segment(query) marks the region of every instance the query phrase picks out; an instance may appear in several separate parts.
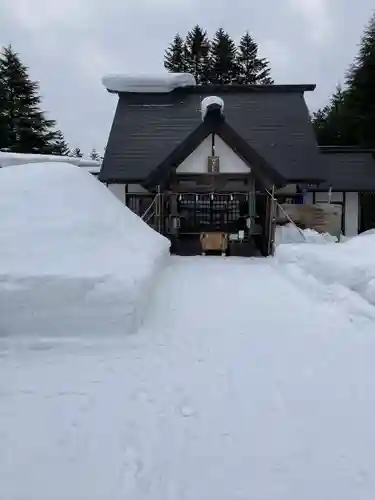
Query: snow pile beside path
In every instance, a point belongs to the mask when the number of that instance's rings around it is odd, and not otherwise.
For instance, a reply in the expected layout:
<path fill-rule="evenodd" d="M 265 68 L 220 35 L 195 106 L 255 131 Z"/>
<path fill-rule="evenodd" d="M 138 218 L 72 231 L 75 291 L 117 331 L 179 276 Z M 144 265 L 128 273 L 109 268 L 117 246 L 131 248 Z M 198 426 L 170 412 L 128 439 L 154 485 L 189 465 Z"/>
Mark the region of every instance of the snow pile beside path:
<path fill-rule="evenodd" d="M 22 165 L 30 163 L 39 163 L 48 162 L 56 164 L 57 163 L 67 163 L 78 166 L 85 169 L 94 174 L 100 172 L 101 162 L 99 161 L 67 156 L 66 156 L 35 154 L 29 154 L 5 152 L 0 152 L 0 167 L 8 167 L 16 165 Z"/>
<path fill-rule="evenodd" d="M 331 235 L 327 233 L 322 234 L 312 229 L 307 229 L 303 230 L 299 229 L 293 224 L 290 223 L 283 226 L 277 226 L 276 230 L 275 239 L 276 246 L 281 244 L 300 243 L 314 243 L 321 244 L 332 243 L 337 242 L 337 237 Z"/>
<path fill-rule="evenodd" d="M 278 260 L 284 263 L 295 264 L 307 273 L 312 275 L 317 279 L 328 285 L 337 284 L 341 285 L 357 293 L 364 299 L 375 306 L 375 262 L 374 258 L 375 250 L 375 234 L 368 235 L 363 235 L 352 238 L 344 243 L 337 245 L 280 245 L 277 249 L 276 255 Z"/>
<path fill-rule="evenodd" d="M 0 231 L 2 242 L 0 246 L 0 335 L 24 334 L 49 335 L 73 335 L 117 332 L 123 333 L 135 326 L 140 319 L 146 297 L 164 257 L 169 254 L 169 241 L 155 232 L 138 217 L 125 207 L 100 183 L 90 174 L 75 166 L 65 164 L 35 163 L 0 170 Z"/>

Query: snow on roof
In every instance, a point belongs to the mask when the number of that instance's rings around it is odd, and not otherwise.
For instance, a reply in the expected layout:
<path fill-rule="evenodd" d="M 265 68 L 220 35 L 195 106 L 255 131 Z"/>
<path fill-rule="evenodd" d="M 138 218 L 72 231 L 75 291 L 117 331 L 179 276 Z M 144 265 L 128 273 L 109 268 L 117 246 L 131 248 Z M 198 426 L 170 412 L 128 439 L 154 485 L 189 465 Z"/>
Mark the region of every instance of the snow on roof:
<path fill-rule="evenodd" d="M 168 93 L 180 87 L 195 86 L 196 82 L 194 76 L 188 73 L 164 73 L 160 74 L 141 74 L 137 75 L 125 74 L 117 74 L 107 75 L 102 78 L 103 85 L 111 92 L 147 93 Z"/>
<path fill-rule="evenodd" d="M 100 173 L 101 163 L 100 161 L 90 160 L 74 157 L 53 155 L 31 154 L 13 153 L 0 151 L 0 167 L 7 167 L 17 165 L 32 163 L 42 163 L 46 162 L 53 163 L 67 163 L 87 169 L 91 173 Z"/>
<path fill-rule="evenodd" d="M 202 119 L 203 121 L 207 113 L 208 109 L 211 105 L 217 105 L 221 108 L 221 112 L 223 115 L 224 107 L 224 100 L 217 96 L 209 96 L 205 98 L 204 98 L 201 103 L 201 109 Z"/>
<path fill-rule="evenodd" d="M 105 333 L 117 328 L 124 334 L 134 323 L 143 309 L 139 306 L 147 300 L 147 294 L 164 255 L 169 255 L 169 241 L 152 229 L 118 200 L 106 187 L 85 170 L 66 163 L 44 163 L 20 165 L 0 169 L 0 233 L 4 244 L 0 245 L 0 319 L 0 330 L 11 334 L 24 331 L 37 334 L 44 328 L 49 329 L 51 335 L 58 334 L 60 316 L 68 320 L 73 335 L 75 329 L 100 330 Z M 13 293 L 6 288 L 8 282 L 12 286 Z M 5 320 L 4 315 L 7 310 L 11 311 Z M 78 310 L 81 319 L 75 315 Z M 20 312 L 16 314 L 17 306 Z"/>

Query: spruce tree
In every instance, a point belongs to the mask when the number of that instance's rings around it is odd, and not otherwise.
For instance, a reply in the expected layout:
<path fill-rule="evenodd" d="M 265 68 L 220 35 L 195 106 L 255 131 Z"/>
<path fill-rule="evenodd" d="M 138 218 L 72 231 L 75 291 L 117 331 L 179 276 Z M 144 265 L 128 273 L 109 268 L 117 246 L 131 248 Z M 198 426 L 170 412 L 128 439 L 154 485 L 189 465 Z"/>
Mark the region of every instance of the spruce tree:
<path fill-rule="evenodd" d="M 324 107 L 313 114 L 313 124 L 317 139 L 320 145 L 345 145 L 352 142 L 349 136 L 349 130 L 345 107 L 346 101 L 346 93 L 339 84 L 335 92 L 331 98 L 329 104 Z"/>
<path fill-rule="evenodd" d="M 91 160 L 99 161 L 101 157 L 100 156 L 96 149 L 94 148 L 93 147 L 92 151 L 91 151 L 89 156 Z"/>
<path fill-rule="evenodd" d="M 235 44 L 228 34 L 221 28 L 216 32 L 211 45 L 211 72 L 210 83 L 221 84 L 230 84 L 236 81 L 238 74 L 237 53 L 237 49 Z"/>
<path fill-rule="evenodd" d="M 169 47 L 166 49 L 164 57 L 164 67 L 171 73 L 182 73 L 187 72 L 186 49 L 185 43 L 179 33 L 177 33 Z"/>
<path fill-rule="evenodd" d="M 318 143 L 323 144 L 375 147 L 375 14 L 366 28 L 360 44 L 359 52 L 346 75 L 345 89 L 338 88 L 332 97 L 329 105 L 314 114 L 313 122 L 317 135 Z"/>
<path fill-rule="evenodd" d="M 80 149 L 80 148 L 77 147 L 72 150 L 69 155 L 71 157 L 82 158 L 84 156 Z"/>
<path fill-rule="evenodd" d="M 258 45 L 251 36 L 248 31 L 241 37 L 238 49 L 237 63 L 238 67 L 238 75 L 235 82 L 242 84 L 272 84 L 271 72 L 268 59 L 258 58 Z"/>
<path fill-rule="evenodd" d="M 366 28 L 362 37 L 358 54 L 353 64 L 347 73 L 346 77 L 347 93 L 344 107 L 347 115 L 347 126 L 350 131 L 350 135 L 357 145 L 375 147 L 375 13 Z"/>
<path fill-rule="evenodd" d="M 56 139 L 56 133 L 53 129 L 56 121 L 46 119 L 45 114 L 40 108 L 42 98 L 38 95 L 39 87 L 38 83 L 30 80 L 27 67 L 21 62 L 17 53 L 13 51 L 12 46 L 7 46 L 0 55 L 0 68 L 1 90 L 5 95 L 2 107 L 2 128 L 5 129 L 5 136 L 3 131 L 0 148 L 6 148 L 12 152 L 49 154 L 53 153 L 53 146 Z"/>
<path fill-rule="evenodd" d="M 188 32 L 185 43 L 186 51 L 186 71 L 193 74 L 196 80 L 197 84 L 203 84 L 208 82 L 210 78 L 210 44 L 207 36 L 207 32 L 198 25 L 195 25 L 193 29 Z"/>
<path fill-rule="evenodd" d="M 70 150 L 68 145 L 64 138 L 63 133 L 59 130 L 56 131 L 56 136 L 55 140 L 52 145 L 53 149 L 53 154 L 63 156 L 69 156 Z"/>
<path fill-rule="evenodd" d="M 6 107 L 6 93 L 2 78 L 0 73 L 0 150 L 8 150 L 9 146 L 8 132 L 7 128 L 6 113 L 5 115 Z"/>

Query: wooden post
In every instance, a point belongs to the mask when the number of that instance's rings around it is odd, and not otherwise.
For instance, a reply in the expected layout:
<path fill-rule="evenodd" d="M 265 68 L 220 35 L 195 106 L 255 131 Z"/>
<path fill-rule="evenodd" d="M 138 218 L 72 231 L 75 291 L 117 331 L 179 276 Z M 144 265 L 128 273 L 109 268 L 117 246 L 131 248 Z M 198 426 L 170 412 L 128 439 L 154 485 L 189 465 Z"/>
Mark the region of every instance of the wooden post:
<path fill-rule="evenodd" d="M 161 223 L 162 213 L 161 198 L 161 194 L 160 185 L 158 185 L 157 188 L 157 196 L 155 204 L 156 228 L 157 227 L 157 232 L 161 233 Z"/>
<path fill-rule="evenodd" d="M 275 187 L 273 184 L 271 192 L 271 195 L 269 199 L 269 219 L 268 242 L 268 255 L 274 255 L 274 244 L 275 230 L 276 212 Z"/>

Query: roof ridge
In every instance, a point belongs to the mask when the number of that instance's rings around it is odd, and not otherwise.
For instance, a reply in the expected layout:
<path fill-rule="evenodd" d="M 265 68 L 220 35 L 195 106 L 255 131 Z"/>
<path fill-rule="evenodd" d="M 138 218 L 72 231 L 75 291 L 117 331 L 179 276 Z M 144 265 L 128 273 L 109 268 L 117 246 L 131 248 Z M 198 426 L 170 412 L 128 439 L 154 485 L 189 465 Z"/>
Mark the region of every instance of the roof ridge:
<path fill-rule="evenodd" d="M 317 85 L 313 84 L 201 84 L 203 85 L 188 86 L 177 88 L 172 92 L 177 93 L 198 93 L 219 92 L 223 93 L 230 92 L 249 92 L 270 93 L 275 92 L 284 93 L 297 92 L 314 91 Z"/>

